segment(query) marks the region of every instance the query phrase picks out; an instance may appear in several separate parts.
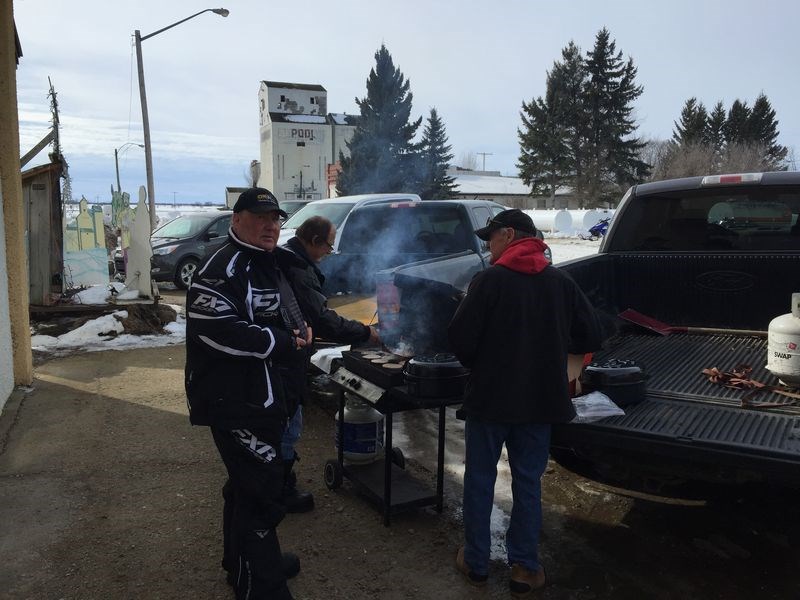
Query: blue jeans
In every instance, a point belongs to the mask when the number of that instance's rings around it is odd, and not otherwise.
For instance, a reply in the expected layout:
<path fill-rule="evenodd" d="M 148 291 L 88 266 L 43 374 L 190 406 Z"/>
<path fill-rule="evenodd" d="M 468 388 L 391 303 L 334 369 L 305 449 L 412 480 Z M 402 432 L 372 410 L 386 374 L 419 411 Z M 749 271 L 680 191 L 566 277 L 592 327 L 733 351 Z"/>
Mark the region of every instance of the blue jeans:
<path fill-rule="evenodd" d="M 293 460 L 296 456 L 295 445 L 300 438 L 303 426 L 302 406 L 298 405 L 296 412 L 291 417 L 288 421 L 281 440 L 281 454 L 283 460 Z"/>
<path fill-rule="evenodd" d="M 491 540 L 490 519 L 493 503 L 498 461 L 505 442 L 511 471 L 513 504 L 510 522 L 506 535 L 508 564 L 518 564 L 530 571 L 539 570 L 538 545 L 542 519 L 541 500 L 541 477 L 547 465 L 549 450 L 551 426 L 547 424 L 512 425 L 487 422 L 468 417 L 465 426 L 466 453 L 464 483 L 463 514 L 465 533 L 465 562 L 475 574 L 484 575 L 488 573 Z"/>

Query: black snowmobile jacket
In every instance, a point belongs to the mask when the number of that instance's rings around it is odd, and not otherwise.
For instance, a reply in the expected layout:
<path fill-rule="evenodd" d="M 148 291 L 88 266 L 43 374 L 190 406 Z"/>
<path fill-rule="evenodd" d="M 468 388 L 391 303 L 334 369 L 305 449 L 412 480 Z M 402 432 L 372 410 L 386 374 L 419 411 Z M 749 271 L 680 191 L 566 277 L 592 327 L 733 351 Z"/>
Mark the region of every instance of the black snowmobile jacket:
<path fill-rule="evenodd" d="M 292 254 L 280 248 L 269 252 L 242 242 L 230 230 L 228 242 L 203 262 L 194 275 L 186 300 L 187 318 L 185 384 L 191 423 L 230 429 L 284 426 L 289 411 L 293 411 L 290 386 L 286 385 L 280 373 L 296 363 L 305 361 L 305 351 L 296 349 L 287 321 L 286 303 L 279 289 L 289 287 L 280 281 L 279 263 L 287 270 L 291 261 L 298 260 Z"/>

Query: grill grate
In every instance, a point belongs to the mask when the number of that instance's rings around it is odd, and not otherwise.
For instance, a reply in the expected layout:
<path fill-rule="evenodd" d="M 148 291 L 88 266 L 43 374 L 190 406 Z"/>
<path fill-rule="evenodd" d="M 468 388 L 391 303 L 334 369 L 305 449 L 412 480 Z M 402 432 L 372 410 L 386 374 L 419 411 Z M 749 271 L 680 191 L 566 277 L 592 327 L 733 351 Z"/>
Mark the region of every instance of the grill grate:
<path fill-rule="evenodd" d="M 344 367 L 374 384 L 384 389 L 404 385 L 404 376 L 402 366 L 408 360 L 401 356 L 377 350 L 372 351 L 364 350 L 351 350 L 342 352 Z M 374 364 L 369 356 L 376 356 L 394 366 L 394 368 L 384 368 L 383 364 Z"/>

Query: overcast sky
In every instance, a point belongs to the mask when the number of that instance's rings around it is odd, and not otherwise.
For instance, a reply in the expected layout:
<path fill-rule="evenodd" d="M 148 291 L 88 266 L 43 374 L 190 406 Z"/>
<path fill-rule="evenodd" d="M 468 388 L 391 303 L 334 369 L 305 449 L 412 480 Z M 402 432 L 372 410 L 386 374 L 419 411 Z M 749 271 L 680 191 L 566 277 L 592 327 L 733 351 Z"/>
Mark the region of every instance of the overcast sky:
<path fill-rule="evenodd" d="M 641 137 L 668 138 L 685 100 L 693 95 L 710 107 L 721 99 L 727 108 L 736 97 L 751 103 L 761 91 L 768 95 L 779 120 L 780 142 L 800 152 L 799 85 L 796 42 L 800 3 L 792 1 L 674 0 L 670 2 L 501 0 L 497 1 L 367 0 L 272 2 L 265 0 L 215 0 L 231 11 L 227 19 L 208 12 L 142 43 L 154 162 L 156 199 L 158 203 L 224 201 L 224 186 L 243 186 L 249 161 L 259 158 L 257 94 L 260 80 L 321 84 L 328 92 L 328 111 L 358 114 L 354 98 L 365 96 L 365 81 L 381 43 L 385 43 L 398 66 L 411 83 L 414 116 L 425 116 L 434 105 L 444 120 L 457 162 L 464 153 L 486 153 L 486 169 L 516 175 L 520 104 L 544 93 L 546 73 L 571 39 L 585 51 L 591 48 L 597 31 L 606 25 L 624 55 L 633 57 L 644 92 L 635 104 Z M 114 148 L 143 139 L 132 33 L 138 28 L 144 36 L 201 10 L 220 6 L 196 1 L 14 0 L 15 19 L 23 51 L 17 74 L 22 154 L 46 134 L 49 118 L 48 75 L 59 96 L 62 148 L 71 169 L 73 197 L 105 201 L 114 182 Z M 137 186 L 145 184 L 143 149 L 130 145 L 121 152 L 120 169 L 124 187 L 135 199 Z M 45 152 L 27 167 L 47 161 Z"/>

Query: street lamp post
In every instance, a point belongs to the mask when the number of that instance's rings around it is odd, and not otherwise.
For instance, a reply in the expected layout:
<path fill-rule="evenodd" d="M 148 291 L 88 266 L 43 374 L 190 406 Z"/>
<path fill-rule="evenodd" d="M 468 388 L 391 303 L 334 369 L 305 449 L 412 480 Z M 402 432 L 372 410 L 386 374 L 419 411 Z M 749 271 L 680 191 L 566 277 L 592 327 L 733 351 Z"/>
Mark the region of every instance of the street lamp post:
<path fill-rule="evenodd" d="M 133 146 L 137 146 L 141 148 L 146 147 L 142 144 L 132 142 L 128 142 L 117 148 L 116 147 L 114 151 L 115 161 L 116 177 L 117 183 L 117 189 L 118 193 L 121 193 L 121 188 L 119 168 L 118 159 L 118 151 L 121 151 L 128 147 Z"/>
<path fill-rule="evenodd" d="M 222 8 L 206 9 L 192 15 L 147 35 L 142 36 L 139 30 L 135 30 L 134 34 L 137 63 L 139 86 L 144 138 L 145 160 L 147 183 L 148 205 L 150 213 L 151 231 L 155 228 L 156 219 L 155 208 L 154 180 L 153 175 L 149 120 L 147 106 L 141 46 L 141 42 L 185 22 L 206 12 L 212 12 L 223 17 L 229 16 L 229 10 Z"/>

